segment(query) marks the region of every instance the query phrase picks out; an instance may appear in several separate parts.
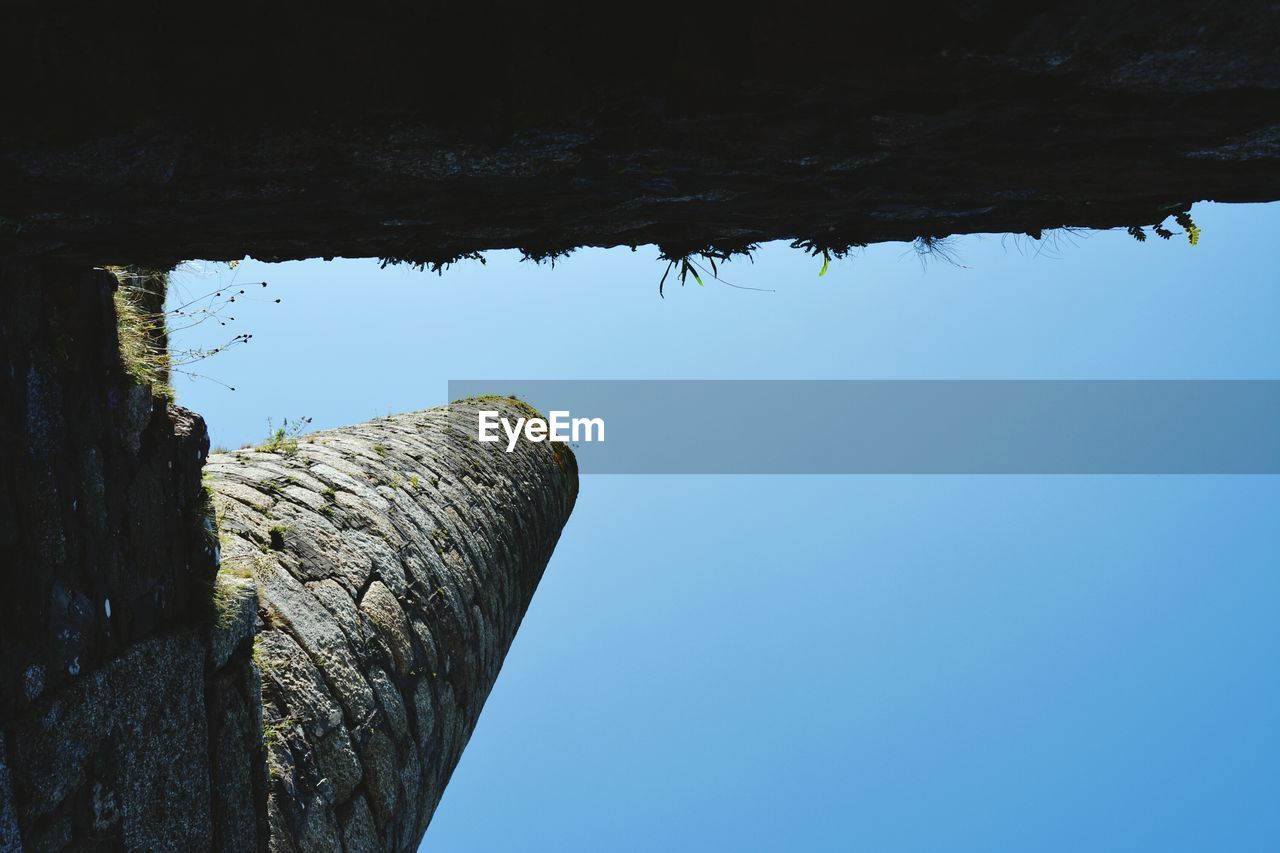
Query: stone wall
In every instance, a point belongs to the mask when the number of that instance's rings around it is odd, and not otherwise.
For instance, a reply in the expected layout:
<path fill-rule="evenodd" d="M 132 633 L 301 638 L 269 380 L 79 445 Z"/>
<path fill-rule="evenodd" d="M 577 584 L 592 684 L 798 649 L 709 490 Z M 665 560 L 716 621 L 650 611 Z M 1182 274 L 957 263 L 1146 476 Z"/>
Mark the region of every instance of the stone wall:
<path fill-rule="evenodd" d="M 0 315 L 0 721 L 15 716 L 48 693 L 98 668 L 133 644 L 161 630 L 193 625 L 206 605 L 216 566 L 213 542 L 206 529 L 200 476 L 209 445 L 202 418 L 159 397 L 127 374 L 120 360 L 114 302 L 116 279 L 110 273 L 31 261 L 0 261 L 0 289 L 6 300 Z"/>
<path fill-rule="evenodd" d="M 217 667 L 209 652 L 231 623 L 209 630 L 198 627 L 158 634 L 134 645 L 120 657 L 48 696 L 6 729 L 16 831 L 26 851 L 80 849 L 177 850 L 256 850 L 260 830 L 253 804 L 254 794 L 262 795 L 262 765 L 260 722 L 251 702 L 257 694 L 257 673 L 250 661 L 247 641 L 238 658 Z M 237 765 L 224 761 L 223 742 L 233 743 Z"/>
<path fill-rule="evenodd" d="M 40 262 L 0 262 L 0 284 L 11 297 L 0 323 L 0 850 L 415 850 L 472 729 L 574 502 L 578 483 L 572 454 L 560 447 L 525 445 L 510 455 L 465 438 L 476 417 L 469 403 L 406 415 L 209 458 L 203 421 L 135 382 L 122 367 L 117 341 L 113 275 Z M 507 399 L 485 405 L 509 409 L 523 405 Z"/>
<path fill-rule="evenodd" d="M 113 274 L 47 262 L 0 260 L 0 284 L 7 296 L 0 318 L 0 850 L 58 850 L 67 848 L 198 849 L 211 832 L 208 722 L 205 694 L 222 695 L 221 680 L 206 680 L 207 648 L 223 629 L 210 627 L 218 547 L 200 477 L 209 447 L 203 421 L 132 377 L 120 357 Z M 220 679 L 252 684 L 247 646 L 217 662 Z M 248 736 L 260 727 L 256 718 L 239 720 Z"/>
<path fill-rule="evenodd" d="M 268 808 L 271 850 L 416 850 L 480 712 L 577 495 L 576 464 L 564 446 L 521 444 L 513 454 L 473 440 L 477 404 L 458 404 L 312 435 L 269 452 L 245 451 L 212 456 L 207 469 L 219 506 L 225 572 L 250 576 L 258 583 L 264 623 L 255 643 L 263 674 L 263 698 L 271 774 Z M 489 400 L 484 405 L 514 412 L 522 403 Z"/>

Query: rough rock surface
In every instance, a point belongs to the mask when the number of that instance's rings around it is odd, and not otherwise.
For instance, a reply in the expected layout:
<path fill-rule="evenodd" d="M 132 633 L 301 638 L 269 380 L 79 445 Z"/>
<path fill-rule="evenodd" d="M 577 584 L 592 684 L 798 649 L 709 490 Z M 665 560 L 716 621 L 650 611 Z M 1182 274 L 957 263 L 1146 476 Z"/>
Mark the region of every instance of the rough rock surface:
<path fill-rule="evenodd" d="M 415 850 L 465 745 L 577 495 L 576 462 L 564 446 L 521 444 L 513 454 L 473 440 L 476 405 L 459 404 L 308 436 L 275 452 L 245 451 L 211 456 L 205 472 L 222 516 L 222 560 L 208 620 L 136 641 L 114 659 L 39 697 L 0 727 L 0 851 L 89 849 L 257 851 Z M 509 400 L 484 403 L 511 413 L 523 405 Z"/>
<path fill-rule="evenodd" d="M 272 452 L 217 456 L 206 469 L 223 505 L 227 528 L 224 569 L 201 476 L 208 444 L 202 421 L 131 379 L 120 360 L 112 274 L 43 260 L 0 260 L 0 281 L 9 297 L 0 324 L 0 853 L 92 849 L 254 851 L 264 849 L 409 849 L 416 845 L 473 725 L 577 493 L 572 454 L 540 447 L 493 455 L 463 437 L 466 408 L 418 413 L 317 436 Z"/>
<path fill-rule="evenodd" d="M 130 378 L 120 360 L 112 274 L 49 262 L 0 260 L 0 278 L 9 297 L 0 319 L 0 851 L 83 849 L 206 849 L 222 830 L 212 820 L 234 799 L 252 798 L 251 778 L 230 767 L 211 767 L 210 736 L 249 745 L 261 740 L 260 712 L 206 714 L 258 689 L 248 643 L 257 618 L 253 601 L 207 628 L 218 556 L 200 478 L 208 446 L 203 421 Z M 253 849 L 264 835 L 249 812 L 249 846 L 219 845 L 219 849 Z M 250 747 L 240 750 L 241 759 L 263 765 Z"/>
<path fill-rule="evenodd" d="M 201 618 L 216 567 L 211 540 L 203 525 L 201 473 L 209 445 L 201 418 L 152 395 L 152 389 L 127 376 L 120 361 L 113 296 L 117 281 L 110 273 L 30 261 L 0 260 L 0 286 L 7 298 L 0 316 L 0 725 L 47 693 L 88 673 L 159 630 L 189 627 Z"/>
<path fill-rule="evenodd" d="M 574 502 L 578 481 L 573 456 L 563 445 L 521 443 L 513 453 L 474 441 L 477 404 L 458 405 L 388 418 L 280 444 L 272 452 L 249 450 L 212 455 L 205 471 L 218 502 L 224 571 L 256 579 L 263 621 L 253 654 L 263 673 L 264 730 L 269 756 L 268 821 L 271 850 L 415 850 L 462 752 Z M 483 404 L 511 412 L 523 405 L 506 399 Z"/>
<path fill-rule="evenodd" d="M 254 768 L 263 766 L 260 714 L 256 706 L 246 706 L 242 697 L 255 695 L 259 678 L 250 658 L 249 633 L 235 629 L 244 639 L 235 656 L 219 669 L 205 669 L 211 635 L 229 629 L 228 621 L 211 628 L 197 627 L 155 635 L 132 645 L 123 655 L 46 697 L 5 727 L 0 759 L 7 750 L 11 787 L 0 778 L 0 850 L 55 851 L 71 849 L 184 850 L 256 850 L 264 834 L 254 804 L 254 792 L 265 795 L 265 773 L 255 785 Z M 256 614 L 250 612 L 247 626 L 251 631 Z M 244 620 L 244 612 L 234 612 L 230 618 Z"/>
<path fill-rule="evenodd" d="M 15 853 L 21 849 L 20 834 L 13 802 L 12 788 L 3 738 L 0 738 L 0 853 Z"/>
<path fill-rule="evenodd" d="M 797 236 L 827 246 L 973 231 L 1028 232 L 1065 225 L 1107 227 L 1151 224 L 1199 199 L 1254 201 L 1280 198 L 1280 5 L 1266 0 L 1088 0 L 1056 5 L 990 0 L 951 3 L 658 0 L 642 8 L 587 2 L 244 4 L 57 7 L 28 0 L 6 4 L 0 15 L 0 252 L 165 266 L 185 258 L 375 256 L 435 262 L 485 248 L 520 247 L 535 255 L 579 245 L 660 244 L 669 254 Z"/>

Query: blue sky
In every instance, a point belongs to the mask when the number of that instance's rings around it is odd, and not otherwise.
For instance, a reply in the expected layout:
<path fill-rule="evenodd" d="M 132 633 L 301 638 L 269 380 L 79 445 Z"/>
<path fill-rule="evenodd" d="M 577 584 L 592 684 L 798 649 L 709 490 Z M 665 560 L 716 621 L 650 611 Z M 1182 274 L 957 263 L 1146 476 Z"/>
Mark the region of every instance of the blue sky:
<path fill-rule="evenodd" d="M 578 504 L 423 846 L 442 851 L 854 850 L 1256 850 L 1280 848 L 1280 524 L 1280 481 L 1271 477 L 585 477 Z M 177 377 L 179 401 L 205 415 L 215 442 L 232 446 L 262 438 L 269 418 L 311 416 L 319 429 L 444 402 L 448 378 L 1280 378 L 1280 279 L 1265 248 L 1280 230 L 1280 206 L 1203 206 L 1195 207 L 1201 245 L 1096 233 L 1049 251 L 991 236 L 958 239 L 961 266 L 921 265 L 903 244 L 875 246 L 817 278 L 820 262 L 775 243 L 721 271 L 729 281 L 774 292 L 671 285 L 659 301 L 656 249 L 580 251 L 551 270 L 500 252 L 437 276 L 362 260 L 212 268 L 177 279 L 190 292 L 232 280 L 271 283 L 233 313 L 254 340 L 199 367 L 239 390 Z M 227 330 L 206 325 L 177 337 L 177 347 L 212 343 Z"/>

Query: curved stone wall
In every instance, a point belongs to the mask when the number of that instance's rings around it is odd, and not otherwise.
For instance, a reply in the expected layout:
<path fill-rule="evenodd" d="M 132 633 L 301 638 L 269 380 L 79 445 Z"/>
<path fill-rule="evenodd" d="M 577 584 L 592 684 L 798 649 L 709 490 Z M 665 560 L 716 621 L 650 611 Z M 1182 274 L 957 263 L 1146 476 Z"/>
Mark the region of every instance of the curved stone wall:
<path fill-rule="evenodd" d="M 419 842 L 476 721 L 577 495 L 577 472 L 572 454 L 561 445 L 521 443 L 513 453 L 473 440 L 476 405 L 457 404 L 278 443 L 272 451 L 248 450 L 211 456 L 205 472 L 218 504 L 222 537 L 222 589 L 256 583 L 259 607 L 253 659 L 262 673 L 263 735 L 269 772 L 266 807 L 269 845 L 272 850 L 414 850 Z M 520 409 L 522 403 L 486 400 L 485 407 Z"/>
<path fill-rule="evenodd" d="M 461 753 L 577 495 L 576 464 L 563 446 L 522 445 L 513 454 L 470 440 L 476 406 L 466 404 L 400 416 L 208 459 L 204 423 L 129 374 L 120 356 L 112 274 L 49 262 L 3 260 L 0 284 L 12 297 L 0 323 L 0 558 L 0 852 L 99 849 L 174 850 L 414 850 Z M 519 408 L 517 400 L 492 400 L 485 407 Z M 213 510 L 221 512 L 222 536 L 215 535 Z"/>

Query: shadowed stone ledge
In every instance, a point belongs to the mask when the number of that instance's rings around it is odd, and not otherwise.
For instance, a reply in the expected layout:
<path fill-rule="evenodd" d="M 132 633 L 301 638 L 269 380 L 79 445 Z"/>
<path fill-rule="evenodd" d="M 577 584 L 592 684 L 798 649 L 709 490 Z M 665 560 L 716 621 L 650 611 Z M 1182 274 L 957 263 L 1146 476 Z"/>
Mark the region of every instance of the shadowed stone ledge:
<path fill-rule="evenodd" d="M 577 490 L 576 462 L 563 445 L 521 443 L 513 453 L 473 441 L 476 405 L 459 405 L 392 417 L 277 444 L 272 452 L 249 450 L 211 456 L 205 473 L 217 499 L 222 537 L 223 576 L 253 578 L 258 588 L 260 623 L 252 657 L 262 672 L 263 730 L 270 772 L 266 810 L 271 850 L 415 850 L 462 752 L 574 502 Z M 486 401 L 485 406 L 514 411 L 523 405 L 515 401 Z"/>
<path fill-rule="evenodd" d="M 1243 202 L 1280 199 L 1280 5 L 1262 0 L 1170 0 L 1157 4 L 1095 0 L 1048 4 L 988 0 L 924 6 L 884 0 L 760 0 L 749 4 L 656 0 L 643 8 L 578 0 L 556 2 L 309 4 L 301 17 L 293 4 L 257 3 L 243 10 L 218 4 L 53 4 L 7 3 L 0 27 L 0 253 L 163 268 L 187 258 L 387 257 L 435 265 L 486 249 L 517 248 L 538 259 L 579 246 L 659 245 L 669 258 L 709 248 L 725 252 L 770 240 L 801 238 L 820 248 L 963 233 L 1039 233 L 1062 225 L 1103 228 L 1152 225 L 1202 199 Z M 104 49 L 119 44 L 146 44 L 146 50 Z"/>

